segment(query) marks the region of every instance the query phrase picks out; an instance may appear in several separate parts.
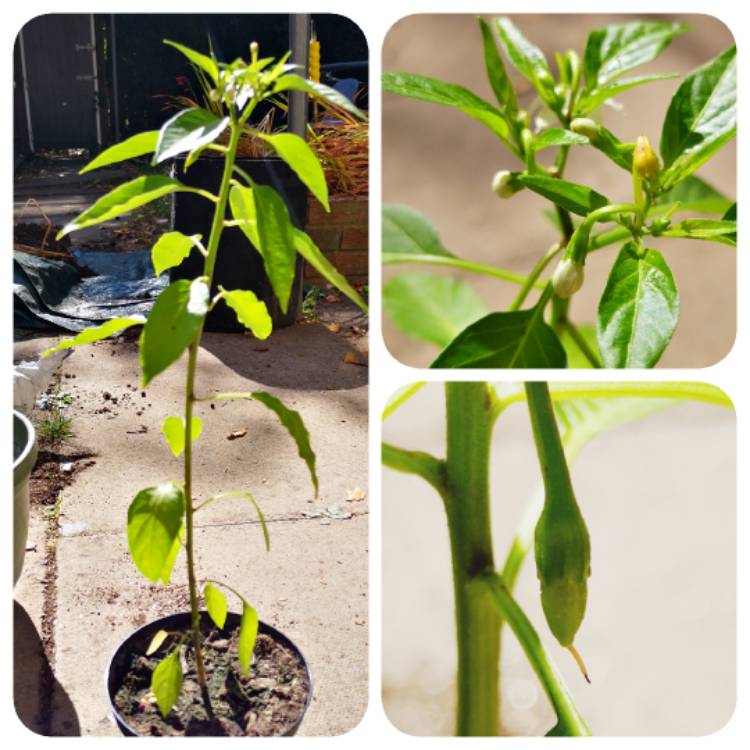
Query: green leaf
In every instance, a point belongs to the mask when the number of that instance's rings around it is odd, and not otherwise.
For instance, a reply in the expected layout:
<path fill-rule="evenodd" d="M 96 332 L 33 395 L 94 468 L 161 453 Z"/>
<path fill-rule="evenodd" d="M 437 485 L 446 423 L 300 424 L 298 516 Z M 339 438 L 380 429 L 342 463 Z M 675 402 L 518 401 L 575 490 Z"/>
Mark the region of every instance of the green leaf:
<path fill-rule="evenodd" d="M 443 349 L 465 328 L 487 314 L 487 308 L 469 283 L 463 280 L 423 273 L 401 273 L 383 287 L 383 307 L 395 325 L 408 335 L 437 345 Z"/>
<path fill-rule="evenodd" d="M 527 39 L 508 17 L 503 17 L 495 19 L 496 28 L 501 42 L 510 61 L 521 74 L 536 85 L 538 89 L 546 90 L 548 88 L 540 83 L 551 78 L 551 73 L 544 53 Z"/>
<path fill-rule="evenodd" d="M 213 58 L 198 52 L 178 43 L 164 39 L 164 43 L 178 50 L 192 63 L 209 75 L 214 82 L 218 82 L 219 72 L 218 63 Z"/>
<path fill-rule="evenodd" d="M 92 343 L 112 336 L 134 325 L 143 325 L 146 321 L 145 317 L 138 315 L 137 316 L 114 318 L 98 326 L 85 329 L 73 337 L 62 340 L 57 344 L 43 351 L 41 356 L 43 358 L 63 349 L 71 348 Z"/>
<path fill-rule="evenodd" d="M 517 98 L 511 82 L 507 74 L 493 37 L 491 29 L 483 18 L 478 18 L 483 41 L 484 56 L 488 79 L 495 95 L 504 113 L 509 116 L 513 116 L 518 110 Z"/>
<path fill-rule="evenodd" d="M 273 324 L 265 303 L 257 298 L 253 292 L 248 290 L 235 290 L 231 291 L 222 291 L 222 298 L 230 308 L 235 311 L 238 321 L 253 333 L 255 337 L 262 340 L 268 338 L 272 331 Z"/>
<path fill-rule="evenodd" d="M 673 97 L 663 124 L 660 145 L 664 168 L 660 181 L 662 189 L 669 189 L 697 169 L 736 134 L 736 49 L 732 47 L 686 77 Z"/>
<path fill-rule="evenodd" d="M 588 88 L 593 89 L 604 85 L 616 79 L 626 71 L 655 59 L 669 44 L 675 37 L 687 31 L 688 27 L 684 24 L 654 21 L 637 21 L 612 25 L 591 32 L 587 40 L 583 64 L 584 73 Z"/>
<path fill-rule="evenodd" d="M 142 373 L 142 382 L 145 387 L 154 377 L 162 372 L 180 357 L 196 335 L 205 316 L 191 312 L 189 305 L 191 294 L 191 285 L 204 282 L 184 280 L 179 280 L 174 282 L 158 296 L 149 315 L 141 335 L 140 344 L 140 358 Z"/>
<path fill-rule="evenodd" d="M 736 221 L 705 219 L 686 219 L 674 225 L 662 232 L 660 236 L 674 237 L 712 241 L 730 245 L 736 245 Z"/>
<path fill-rule="evenodd" d="M 404 205 L 396 204 L 384 204 L 382 212 L 382 253 L 406 253 L 436 255 L 454 257 L 443 245 L 437 231 L 429 220 L 422 214 L 416 210 Z"/>
<path fill-rule="evenodd" d="M 578 215 L 585 216 L 594 210 L 609 204 L 609 200 L 605 197 L 592 189 L 582 185 L 557 178 L 520 173 L 515 176 L 520 183 L 558 205 Z"/>
<path fill-rule="evenodd" d="M 80 175 L 98 168 L 151 153 L 155 150 L 158 138 L 158 131 L 147 131 L 133 136 L 105 150 L 79 171 Z"/>
<path fill-rule="evenodd" d="M 136 209 L 168 194 L 187 189 L 184 185 L 163 175 L 154 174 L 140 177 L 119 186 L 99 199 L 72 221 L 65 225 L 57 235 L 58 240 L 69 233 L 103 222 Z"/>
<path fill-rule="evenodd" d="M 127 536 L 130 553 L 137 568 L 146 578 L 154 582 L 163 581 L 164 585 L 168 584 L 171 573 L 172 566 L 168 564 L 173 554 L 173 546 L 179 539 L 185 507 L 185 499 L 181 488 L 173 482 L 167 482 L 154 487 L 147 488 L 139 492 L 131 503 L 128 512 Z"/>
<path fill-rule="evenodd" d="M 184 417 L 169 416 L 165 419 L 162 426 L 162 431 L 173 454 L 176 458 L 185 450 L 185 421 Z M 198 417 L 192 417 L 191 437 L 193 442 L 199 439 L 203 428 L 203 421 Z"/>
<path fill-rule="evenodd" d="M 294 241 L 296 249 L 309 265 L 313 267 L 321 276 L 356 304 L 366 313 L 368 313 L 368 306 L 358 292 L 351 286 L 347 280 L 332 264 L 309 236 L 301 230 L 294 228 Z"/>
<path fill-rule="evenodd" d="M 616 164 L 628 172 L 632 172 L 632 162 L 634 147 L 634 143 L 623 143 L 612 133 L 607 129 L 600 125 L 597 136 L 590 141 L 593 146 Z"/>
<path fill-rule="evenodd" d="M 240 221 L 240 228 L 253 246 L 257 249 L 260 243 L 257 227 L 256 207 L 253 196 L 252 188 L 236 185 L 231 188 L 229 196 L 229 201 L 232 214 L 234 219 Z"/>
<path fill-rule="evenodd" d="M 534 138 L 533 146 L 535 151 L 539 151 L 545 148 L 566 145 L 585 145 L 589 143 L 589 139 L 585 136 L 577 134 L 571 131 L 559 128 L 551 128 L 544 131 Z"/>
<path fill-rule="evenodd" d="M 737 205 L 734 201 L 727 209 L 722 218 L 728 221 L 737 221 Z"/>
<path fill-rule="evenodd" d="M 280 305 L 282 312 L 286 312 L 296 269 L 296 251 L 294 243 L 294 228 L 291 222 L 288 209 L 280 195 L 271 186 L 257 185 L 250 191 L 254 202 L 258 244 L 257 248 L 263 258 L 264 267 Z"/>
<path fill-rule="evenodd" d="M 258 132 L 259 137 L 270 144 L 276 152 L 292 169 L 327 211 L 330 211 L 328 196 L 328 189 L 323 169 L 317 157 L 305 140 L 296 135 L 289 133 L 270 135 Z"/>
<path fill-rule="evenodd" d="M 247 676 L 252 661 L 252 657 L 258 630 L 259 620 L 256 610 L 243 599 L 243 605 L 240 628 L 238 648 L 238 655 L 243 673 Z"/>
<path fill-rule="evenodd" d="M 219 629 L 223 629 L 226 621 L 227 611 L 227 601 L 225 596 L 216 588 L 211 583 L 206 583 L 204 587 L 203 594 L 204 599 L 208 613 L 212 620 Z"/>
<path fill-rule="evenodd" d="M 597 338 L 605 366 L 615 368 L 651 368 L 656 364 L 671 338 L 677 325 L 679 313 L 679 296 L 671 270 L 660 253 L 652 249 L 640 250 L 632 243 L 627 243 L 621 250 L 612 268 L 598 307 Z"/>
<path fill-rule="evenodd" d="M 155 273 L 157 277 L 170 268 L 178 266 L 184 259 L 188 257 L 192 249 L 202 239 L 202 235 L 187 236 L 178 231 L 164 233 L 153 246 L 151 255 Z"/>
<path fill-rule="evenodd" d="M 159 630 L 153 637 L 146 650 L 146 654 L 147 656 L 151 655 L 157 651 L 164 642 L 169 635 L 167 631 L 163 630 Z"/>
<path fill-rule="evenodd" d="M 556 334 L 543 320 L 543 309 L 538 306 L 528 310 L 491 313 L 465 329 L 449 344 L 432 364 L 430 368 L 562 368 L 566 366 L 566 354 Z"/>
<path fill-rule="evenodd" d="M 396 72 L 398 73 L 387 72 L 382 75 L 382 91 L 418 100 L 452 107 L 457 109 L 483 124 L 502 139 L 507 142 L 509 127 L 501 112 L 476 94 L 461 86 L 430 78 L 408 73 Z"/>
<path fill-rule="evenodd" d="M 287 90 L 297 90 L 306 92 L 317 98 L 327 102 L 348 112 L 363 121 L 367 121 L 367 114 L 357 107 L 345 96 L 334 89 L 321 83 L 305 79 L 295 74 L 287 74 L 278 78 L 274 87 L 274 94 Z"/>
<path fill-rule="evenodd" d="M 582 96 L 575 106 L 577 116 L 588 114 L 606 101 L 626 91 L 639 86 L 653 82 L 675 78 L 677 74 L 659 74 L 647 75 L 623 79 L 611 84 L 596 88 Z"/>
<path fill-rule="evenodd" d="M 282 424 L 287 430 L 296 443 L 299 455 L 308 466 L 316 497 L 318 492 L 318 480 L 315 466 L 316 458 L 310 443 L 310 435 L 299 413 L 287 407 L 277 398 L 266 392 L 258 391 L 251 394 L 252 398 L 262 403 L 276 414 Z"/>
<path fill-rule="evenodd" d="M 591 369 L 592 365 L 588 358 L 583 354 L 571 335 L 567 327 L 564 327 L 560 335 L 560 341 L 567 355 L 567 365 L 568 369 Z M 596 327 L 591 324 L 585 323 L 576 325 L 579 333 L 594 354 L 598 354 L 598 346 L 596 336 Z"/>
<path fill-rule="evenodd" d="M 182 689 L 183 681 L 183 674 L 179 656 L 180 646 L 173 650 L 171 654 L 160 662 L 152 673 L 151 689 L 157 700 L 158 706 L 163 717 L 167 716 L 176 702 Z"/>
<path fill-rule="evenodd" d="M 677 203 L 681 205 L 675 210 L 723 215 L 733 203 L 710 185 L 695 175 L 690 175 L 666 192 L 658 194 L 654 202 L 654 206 L 662 206 L 667 207 Z"/>
<path fill-rule="evenodd" d="M 155 165 L 185 152 L 189 152 L 214 141 L 225 130 L 229 123 L 229 117 L 219 118 L 211 112 L 201 108 L 191 108 L 179 112 L 166 122 L 161 128 L 156 149 L 152 163 Z"/>

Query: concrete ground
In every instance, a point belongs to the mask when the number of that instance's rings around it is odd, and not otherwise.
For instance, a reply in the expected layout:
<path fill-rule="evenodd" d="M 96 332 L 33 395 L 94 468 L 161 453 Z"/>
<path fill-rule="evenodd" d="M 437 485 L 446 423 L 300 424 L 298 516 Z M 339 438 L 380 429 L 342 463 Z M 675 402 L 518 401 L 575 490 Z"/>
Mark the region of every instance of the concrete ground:
<path fill-rule="evenodd" d="M 558 238 L 555 227 L 540 214 L 550 204 L 525 190 L 510 200 L 499 200 L 489 188 L 493 174 L 500 169 L 518 170 L 519 163 L 488 129 L 454 109 L 385 94 L 383 101 L 382 168 L 383 201 L 410 205 L 425 214 L 436 226 L 447 249 L 463 258 L 500 266 L 524 275 Z M 713 243 L 662 238 L 652 242 L 664 254 L 672 269 L 681 296 L 680 323 L 660 363 L 660 367 L 703 367 L 717 363 L 732 349 L 736 329 L 736 250 Z M 405 17 L 390 29 L 383 44 L 383 70 L 412 72 L 466 86 L 489 101 L 495 101 L 486 76 L 476 15 L 417 14 Z M 678 73 L 681 77 L 638 87 L 619 96 L 623 111 L 603 108 L 604 124 L 625 142 L 645 133 L 656 148 L 668 102 L 685 75 L 734 43 L 729 29 L 711 15 L 661 15 L 654 17 L 686 22 L 692 30 L 673 41 L 656 61 L 633 70 L 631 74 Z M 554 50 L 583 49 L 588 32 L 609 23 L 636 20 L 632 15 L 549 14 L 511 16 L 529 39 L 542 48 L 554 67 Z M 572 148 L 565 177 L 591 186 L 614 201 L 627 200 L 632 191 L 630 177 L 600 153 Z M 595 322 L 596 308 L 618 245 L 592 255 L 586 267 L 586 283 L 572 302 L 571 317 L 576 322 Z M 492 311 L 505 308 L 517 293 L 517 286 L 484 276 L 402 265 L 384 267 L 383 282 L 404 271 L 428 271 L 468 281 Z M 438 352 L 434 346 L 408 337 L 383 316 L 384 339 L 391 354 L 403 363 L 418 367 L 428 366 Z M 733 142 L 697 172 L 728 197 L 736 197 L 736 148 Z M 521 93 L 521 106 L 529 107 L 533 100 L 530 84 L 508 65 L 509 75 Z"/>
<path fill-rule="evenodd" d="M 261 530 L 251 508 L 234 500 L 220 501 L 199 515 L 197 538 L 199 576 L 222 579 L 245 594 L 266 621 L 290 635 L 308 659 L 314 686 L 313 700 L 299 733 L 305 735 L 338 735 L 356 726 L 367 704 L 367 591 L 368 499 L 350 500 L 352 488 L 367 488 L 367 369 L 344 361 L 346 353 L 363 345 L 318 323 L 279 330 L 263 345 L 248 336 L 206 333 L 200 355 L 197 388 L 200 392 L 267 390 L 301 413 L 311 434 L 321 488 L 320 497 L 314 500 L 309 475 L 291 439 L 274 415 L 257 402 L 221 402 L 213 409 L 201 404 L 196 412 L 204 419 L 204 432 L 196 444 L 195 479 L 197 497 L 228 490 L 251 490 L 266 514 L 271 538 L 271 553 L 264 552 Z M 57 735 L 117 735 L 104 690 L 104 671 L 114 649 L 135 627 L 164 614 L 186 609 L 187 589 L 182 556 L 177 562 L 172 584 L 166 589 L 142 579 L 128 555 L 125 533 L 127 507 L 139 489 L 179 476 L 181 466 L 166 446 L 160 427 L 164 417 L 180 414 L 184 367 L 179 365 L 157 377 L 144 397 L 138 384 L 137 346 L 133 341 L 105 342 L 77 350 L 63 363 L 61 387 L 74 395 L 68 411 L 75 435 L 65 442 L 60 461 L 74 461 L 74 482 L 64 490 L 57 519 L 48 506 L 34 506 L 24 572 L 15 589 L 15 702 L 19 717 L 32 731 Z M 15 359 L 31 358 L 53 340 L 38 338 L 15 343 Z M 232 431 L 248 431 L 239 439 L 227 440 Z"/>

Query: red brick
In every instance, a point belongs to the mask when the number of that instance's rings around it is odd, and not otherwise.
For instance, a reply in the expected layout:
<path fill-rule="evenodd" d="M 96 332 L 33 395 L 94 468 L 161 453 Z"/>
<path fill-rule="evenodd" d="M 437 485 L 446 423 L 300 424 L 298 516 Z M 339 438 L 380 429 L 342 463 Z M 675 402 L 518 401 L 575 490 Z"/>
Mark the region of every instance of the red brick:
<path fill-rule="evenodd" d="M 308 201 L 308 224 L 331 226 L 366 224 L 368 219 L 368 198 L 335 197 L 335 196 L 330 199 L 331 212 L 327 213 L 317 201 Z"/>
<path fill-rule="evenodd" d="M 334 251 L 339 249 L 342 245 L 342 229 L 337 227 L 307 226 L 306 231 L 317 245 L 324 251 Z"/>
<path fill-rule="evenodd" d="M 343 229 L 341 238 L 340 247 L 345 250 L 358 249 L 368 249 L 368 228 L 366 224 L 365 226 L 347 227 Z"/>
<path fill-rule="evenodd" d="M 351 281 L 366 278 L 368 273 L 368 256 L 367 252 L 350 251 L 348 252 L 338 252 L 326 253 L 326 257 L 337 269 L 341 273 Z M 309 281 L 317 281 L 324 283 L 317 274 L 314 269 L 306 265 L 305 272 L 305 279 Z"/>

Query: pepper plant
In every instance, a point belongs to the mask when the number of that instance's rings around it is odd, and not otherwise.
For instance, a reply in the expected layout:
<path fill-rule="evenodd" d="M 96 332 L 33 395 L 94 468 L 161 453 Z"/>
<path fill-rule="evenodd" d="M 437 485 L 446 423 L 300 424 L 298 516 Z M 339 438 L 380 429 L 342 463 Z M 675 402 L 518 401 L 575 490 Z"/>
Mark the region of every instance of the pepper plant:
<path fill-rule="evenodd" d="M 660 21 L 635 21 L 594 30 L 589 34 L 582 57 L 574 50 L 556 54 L 556 77 L 544 54 L 507 18 L 478 19 L 487 75 L 497 103 L 490 103 L 464 87 L 405 72 L 385 72 L 382 81 L 384 92 L 456 108 L 488 128 L 519 161 L 519 170 L 496 172 L 490 187 L 502 199 L 521 200 L 520 192 L 529 190 L 548 200 L 560 240 L 540 255 L 527 276 L 458 257 L 444 247 L 433 225 L 421 213 L 402 205 L 385 205 L 383 216 L 383 263 L 441 266 L 486 275 L 520 286 L 517 294 L 506 310 L 489 312 L 468 283 L 422 273 L 400 273 L 384 287 L 384 306 L 395 324 L 409 334 L 441 347 L 432 368 L 564 367 L 568 365 L 649 368 L 658 362 L 679 323 L 679 292 L 668 262 L 652 243 L 679 237 L 736 246 L 736 206 L 694 173 L 736 135 L 736 52 L 733 46 L 684 77 L 665 112 L 657 156 L 645 132 L 635 143 L 623 142 L 600 123 L 599 109 L 625 91 L 672 75 L 622 76 L 632 69 L 653 60 L 675 38 L 688 30 L 683 24 Z M 589 254 L 614 245 L 619 246 L 598 304 L 596 327 L 571 321 L 569 301 L 584 283 L 584 266 Z M 565 180 L 564 174 L 569 158 L 607 158 L 623 171 L 623 187 L 633 195 L 628 201 L 614 202 L 590 186 Z M 537 98 L 528 110 L 521 108 L 493 34 L 493 27 L 508 62 L 532 84 Z M 546 167 L 539 161 L 541 152 L 554 148 L 556 156 Z M 545 271 L 557 259 L 556 269 L 545 277 Z"/>
<path fill-rule="evenodd" d="M 690 399 L 732 409 L 728 396 L 714 386 L 698 383 L 558 383 L 530 382 L 521 387 L 504 384 L 502 388 L 482 382 L 445 382 L 446 434 L 445 458 L 383 442 L 381 459 L 386 468 L 419 476 L 433 487 L 443 503 L 446 516 L 452 564 L 457 657 L 455 734 L 461 736 L 490 736 L 499 734 L 501 632 L 506 624 L 518 640 L 558 718 L 548 735 L 582 736 L 590 731 L 538 630 L 512 593 L 525 557 L 533 546 L 543 612 L 549 629 L 561 646 L 570 651 L 588 682 L 588 673 L 573 641 L 586 613 L 588 579 L 596 550 L 584 521 L 587 498 L 576 499 L 568 467 L 586 443 L 602 432 Z M 490 450 L 495 426 L 508 408 L 522 401 L 527 405 L 539 461 L 543 493 L 530 501 L 501 567 L 495 563 L 490 496 Z M 401 391 L 385 408 L 385 420 L 425 384 L 420 382 Z"/>
<path fill-rule="evenodd" d="M 160 237 L 151 251 L 156 275 L 180 264 L 195 247 L 205 257 L 202 273 L 196 280 L 175 280 L 158 296 L 147 319 L 140 317 L 117 318 L 88 329 L 48 350 L 45 354 L 107 338 L 134 326 L 142 326 L 139 345 L 143 388 L 187 353 L 183 415 L 166 417 L 163 424 L 164 437 L 175 457 L 183 456 L 183 477 L 141 490 L 129 506 L 127 524 L 129 550 L 137 569 L 149 580 L 167 585 L 180 550 L 185 549 L 192 624 L 191 633 L 183 635 L 153 671 L 151 686 L 163 716 L 168 714 L 181 693 L 183 678 L 180 655 L 184 641 L 191 639 L 196 675 L 210 717 L 211 708 L 201 646 L 199 581 L 194 560 L 195 515 L 209 504 L 231 496 L 251 502 L 257 512 L 268 549 L 269 538 L 263 515 L 250 491 L 226 490 L 200 501 L 193 496 L 193 443 L 203 431 L 203 421 L 193 413 L 195 404 L 220 399 L 252 400 L 270 409 L 289 432 L 309 470 L 316 495 L 318 484 L 310 436 L 298 412 L 285 406 L 278 398 L 264 391 L 199 395 L 196 390 L 198 356 L 206 315 L 215 305 L 226 304 L 235 311 L 238 319 L 256 338 L 265 339 L 272 333 L 272 321 L 264 301 L 248 290 L 213 288 L 212 280 L 223 228 L 238 226 L 249 239 L 247 253 L 260 252 L 274 293 L 284 313 L 288 306 L 298 252 L 326 279 L 366 311 L 366 305 L 305 232 L 293 226 L 285 202 L 272 186 L 258 184 L 234 162 L 240 137 L 245 133 L 262 139 L 284 160 L 328 211 L 328 191 L 322 167 L 305 140 L 291 133 L 267 134 L 252 128 L 251 117 L 259 103 L 288 91 L 300 91 L 332 103 L 363 119 L 364 114 L 334 90 L 296 74 L 287 54 L 280 59 L 260 58 L 257 42 L 250 45 L 250 62 L 239 59 L 227 64 L 173 42 L 166 42 L 184 55 L 211 83 L 211 98 L 223 114 L 196 106 L 179 111 L 158 130 L 138 134 L 102 152 L 82 172 L 152 153 L 154 166 L 186 153 L 185 171 L 200 157 L 223 158 L 223 171 L 217 195 L 158 173 L 141 176 L 110 191 L 62 229 L 57 237 L 112 219 L 171 193 L 194 192 L 215 205 L 208 238 L 171 231 Z M 258 615 L 245 597 L 223 582 L 203 580 L 202 598 L 209 616 L 219 629 L 225 626 L 228 604 L 223 590 L 239 598 L 242 613 L 237 654 L 243 671 L 248 673 L 258 628 Z M 168 634 L 159 631 L 148 650 L 157 653 Z"/>

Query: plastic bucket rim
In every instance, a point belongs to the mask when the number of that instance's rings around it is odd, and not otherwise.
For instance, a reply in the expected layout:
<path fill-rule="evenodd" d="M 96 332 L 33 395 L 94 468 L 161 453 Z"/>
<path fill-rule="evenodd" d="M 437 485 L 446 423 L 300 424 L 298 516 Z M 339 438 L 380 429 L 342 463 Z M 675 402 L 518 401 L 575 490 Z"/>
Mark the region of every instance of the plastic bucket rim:
<path fill-rule="evenodd" d="M 27 439 L 23 450 L 13 463 L 14 477 L 17 470 L 23 467 L 24 463 L 30 458 L 33 452 L 36 441 L 36 432 L 29 418 L 19 411 L 14 409 L 13 414 L 14 420 L 18 419 L 21 423 L 26 431 Z"/>
<path fill-rule="evenodd" d="M 111 713 L 116 723 L 124 734 L 126 730 L 134 736 L 141 736 L 128 723 L 115 706 L 112 693 L 110 689 L 110 677 L 117 656 L 127 642 L 157 625 L 171 619 L 178 618 L 191 618 L 191 612 L 183 610 L 159 617 L 146 623 L 128 634 L 113 651 L 108 662 L 104 675 L 104 685 Z M 298 656 L 303 666 L 307 678 L 308 688 L 306 700 L 298 718 L 289 728 L 285 734 L 280 736 L 292 736 L 296 733 L 304 718 L 312 702 L 313 690 L 312 676 L 308 662 L 302 651 L 292 639 L 280 630 L 260 619 L 258 625 L 258 633 L 265 632 L 272 635 L 275 639 L 292 649 Z M 226 617 L 240 619 L 241 615 L 235 612 L 229 611 Z M 207 610 L 201 610 L 201 617 L 208 617 Z"/>

